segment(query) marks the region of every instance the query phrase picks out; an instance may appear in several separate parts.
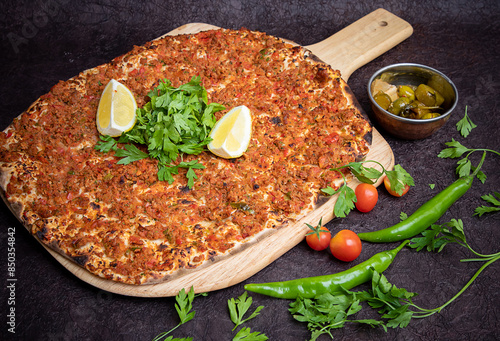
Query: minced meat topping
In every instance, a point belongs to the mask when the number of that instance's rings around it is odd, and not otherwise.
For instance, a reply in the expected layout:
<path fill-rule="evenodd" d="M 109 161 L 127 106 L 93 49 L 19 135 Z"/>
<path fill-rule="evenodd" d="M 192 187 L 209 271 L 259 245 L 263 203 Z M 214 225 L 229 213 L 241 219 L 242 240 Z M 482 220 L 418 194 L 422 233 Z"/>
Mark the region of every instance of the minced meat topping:
<path fill-rule="evenodd" d="M 69 80 L 60 82 L 0 134 L 0 167 L 8 179 L 5 194 L 11 204 L 23 204 L 20 218 L 40 240 L 61 251 L 96 275 L 122 282 L 140 284 L 158 280 L 182 268 L 193 268 L 230 250 L 264 230 L 276 228 L 313 209 L 321 188 L 331 186 L 342 177 L 332 169 L 367 154 L 369 145 L 364 138 L 371 130 L 368 123 L 343 94 L 339 73 L 328 66 L 308 58 L 308 51 L 266 34 L 243 29 L 235 31 L 222 29 L 187 35 L 168 36 L 139 47 L 107 64 L 88 70 Z M 148 158 L 122 166 L 112 153 L 102 153 L 93 148 L 99 139 L 95 119 L 101 93 L 110 79 L 116 79 L 131 89 L 140 107 L 147 102 L 147 93 L 162 79 L 169 79 L 176 87 L 199 75 L 209 95 L 209 102 L 221 103 L 227 109 L 216 114 L 218 118 L 235 106 L 246 105 L 252 113 L 253 134 L 248 150 L 239 158 L 230 160 L 219 158 L 207 151 L 199 155 L 182 155 L 184 161 L 198 159 L 206 168 L 200 171 L 192 189 L 188 189 L 185 176 L 177 176 L 172 184 L 157 179 L 157 161 Z"/>

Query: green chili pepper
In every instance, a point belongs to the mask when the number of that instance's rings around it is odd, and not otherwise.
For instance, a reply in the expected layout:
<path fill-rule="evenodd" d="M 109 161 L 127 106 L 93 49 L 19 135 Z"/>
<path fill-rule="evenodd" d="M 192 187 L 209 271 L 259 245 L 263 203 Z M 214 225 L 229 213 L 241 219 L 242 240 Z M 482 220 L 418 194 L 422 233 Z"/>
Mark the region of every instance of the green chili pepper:
<path fill-rule="evenodd" d="M 313 298 L 323 293 L 339 291 L 341 286 L 345 289 L 349 290 L 372 279 L 373 269 L 380 273 L 387 269 L 394 259 L 397 254 L 410 240 L 406 240 L 394 249 L 381 252 L 376 254 L 367 260 L 347 270 L 338 273 L 327 275 L 297 279 L 288 281 L 265 283 L 254 283 L 245 285 L 245 290 L 261 294 L 278 298 L 291 299 L 295 299 L 300 296 L 304 298 Z"/>
<path fill-rule="evenodd" d="M 422 232 L 438 220 L 454 202 L 464 195 L 471 186 L 473 181 L 473 176 L 467 176 L 458 179 L 453 183 L 435 196 L 425 203 L 406 219 L 391 227 L 376 231 L 357 234 L 361 240 L 375 243 L 388 242 L 394 242 L 410 238 Z"/>

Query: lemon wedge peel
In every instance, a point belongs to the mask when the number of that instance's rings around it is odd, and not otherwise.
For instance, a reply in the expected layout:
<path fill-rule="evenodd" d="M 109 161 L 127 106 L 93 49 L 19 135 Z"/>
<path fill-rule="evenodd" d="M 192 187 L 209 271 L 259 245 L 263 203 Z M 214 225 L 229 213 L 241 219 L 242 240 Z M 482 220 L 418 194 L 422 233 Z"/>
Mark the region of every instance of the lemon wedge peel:
<path fill-rule="evenodd" d="M 207 146 L 212 153 L 223 158 L 236 158 L 241 156 L 247 150 L 250 140 L 252 132 L 252 120 L 250 111 L 247 106 L 241 105 L 243 106 L 234 107 L 216 122 L 209 136 L 212 140 Z"/>
<path fill-rule="evenodd" d="M 115 137 L 119 136 L 123 133 L 132 129 L 136 122 L 136 114 L 137 104 L 134 96 L 130 90 L 123 84 L 113 79 L 111 79 L 104 89 L 99 102 L 97 113 L 96 122 L 97 128 L 100 134 Z"/>

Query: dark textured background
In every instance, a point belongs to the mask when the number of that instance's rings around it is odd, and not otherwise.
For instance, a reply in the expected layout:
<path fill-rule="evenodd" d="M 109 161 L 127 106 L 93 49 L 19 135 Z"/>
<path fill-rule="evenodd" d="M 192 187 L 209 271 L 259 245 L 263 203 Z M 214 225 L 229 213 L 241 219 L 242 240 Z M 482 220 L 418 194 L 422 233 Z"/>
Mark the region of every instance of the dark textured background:
<path fill-rule="evenodd" d="M 58 81 L 68 79 L 83 70 L 106 62 L 132 48 L 187 23 L 202 22 L 233 29 L 243 27 L 290 39 L 303 45 L 319 42 L 380 6 L 408 21 L 414 28 L 414 34 L 403 43 L 353 73 L 348 82 L 364 109 L 369 112 L 366 84 L 371 74 L 380 67 L 397 62 L 423 63 L 442 71 L 454 81 L 460 93 L 459 103 L 449 122 L 433 136 L 421 141 L 405 141 L 392 138 L 381 130 L 394 152 L 397 161 L 413 175 L 417 185 L 402 199 L 391 198 L 381 187 L 378 205 L 369 214 L 351 213 L 347 219 L 335 219 L 327 225 L 332 232 L 346 227 L 357 232 L 390 226 L 397 221 L 401 211 L 409 213 L 455 179 L 455 161 L 436 158 L 438 153 L 452 137 L 471 147 L 500 149 L 500 70 L 500 6 L 498 0 L 482 1 L 455 0 L 451 1 L 304 1 L 246 1 L 240 0 L 210 1 L 109 1 L 25 0 L 9 6 L 2 0 L 0 7 L 1 46 L 0 63 L 0 129 L 4 129 L 13 119 Z M 1 309 L 0 338 L 11 337 L 7 330 L 7 228 L 15 227 L 16 271 L 16 338 L 20 340 L 150 340 L 159 333 L 171 329 L 178 321 L 173 298 L 137 298 L 108 293 L 90 286 L 76 278 L 51 257 L 22 227 L 2 203 L 0 207 L 0 263 Z M 333 332 L 336 340 L 499 340 L 498 323 L 500 312 L 499 264 L 495 263 L 485 271 L 463 295 L 439 314 L 426 319 L 412 321 L 407 328 L 387 331 L 354 325 Z M 415 303 L 429 308 L 441 305 L 461 288 L 481 265 L 474 263 L 459 263 L 460 259 L 471 255 L 459 246 L 449 246 L 440 254 L 420 253 L 404 250 L 386 274 L 394 284 L 419 293 Z M 481 253 L 500 252 L 500 213 L 472 218 L 474 208 L 481 204 L 480 195 L 500 190 L 500 157 L 489 155 L 483 168 L 488 177 L 486 184 L 475 182 L 472 188 L 440 221 L 445 222 L 453 218 L 462 218 L 470 244 Z M 191 336 L 196 340 L 230 340 L 235 333 L 227 311 L 227 299 L 243 294 L 243 283 L 195 299 L 196 318 L 177 329 L 172 335 L 179 337 Z M 315 253 L 302 243 L 246 282 L 259 282 L 337 272 L 353 265 L 339 263 L 327 252 Z M 288 302 L 252 294 L 256 306 L 265 305 L 260 315 L 246 324 L 253 330 L 263 332 L 272 340 L 306 340 L 309 335 L 306 326 L 293 320 L 287 310 Z M 471 119 L 478 125 L 466 140 L 458 135 L 454 125 L 462 116 L 467 105 Z M 357 263 L 390 246 L 365 244 Z M 7 37 L 19 38 L 15 45 Z"/>

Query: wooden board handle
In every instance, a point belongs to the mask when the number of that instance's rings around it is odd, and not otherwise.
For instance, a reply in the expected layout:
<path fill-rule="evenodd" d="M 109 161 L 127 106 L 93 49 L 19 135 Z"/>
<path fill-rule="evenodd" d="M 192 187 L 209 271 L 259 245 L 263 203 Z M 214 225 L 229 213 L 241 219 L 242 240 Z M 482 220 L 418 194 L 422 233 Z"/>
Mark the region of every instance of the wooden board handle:
<path fill-rule="evenodd" d="M 380 8 L 363 17 L 330 37 L 320 42 L 307 46 L 306 47 L 322 60 L 340 71 L 343 78 L 346 82 L 353 72 L 362 66 L 389 50 L 409 37 L 413 32 L 412 26 L 404 20 L 385 10 Z"/>

